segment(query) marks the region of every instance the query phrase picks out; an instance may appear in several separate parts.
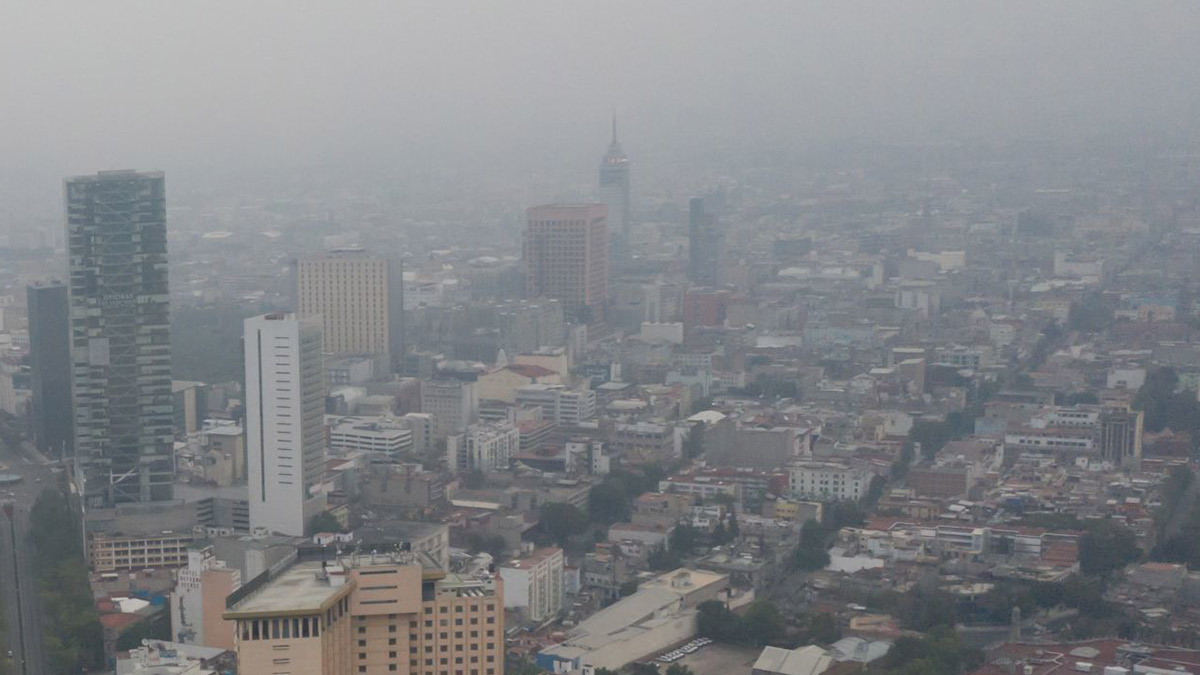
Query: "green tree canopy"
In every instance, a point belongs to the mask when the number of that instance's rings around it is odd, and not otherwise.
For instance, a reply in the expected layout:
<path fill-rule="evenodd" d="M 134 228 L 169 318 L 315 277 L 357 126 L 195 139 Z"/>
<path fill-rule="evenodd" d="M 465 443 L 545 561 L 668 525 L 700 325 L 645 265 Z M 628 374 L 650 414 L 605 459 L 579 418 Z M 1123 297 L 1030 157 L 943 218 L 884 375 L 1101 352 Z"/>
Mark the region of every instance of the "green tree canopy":
<path fill-rule="evenodd" d="M 324 511 L 314 515 L 310 518 L 308 525 L 309 534 L 339 532 L 343 529 L 336 516 L 328 511 Z"/>
<path fill-rule="evenodd" d="M 539 525 L 542 531 L 561 547 L 565 547 L 571 536 L 583 532 L 588 524 L 588 519 L 578 508 L 570 504 L 559 502 L 546 502 L 540 509 Z"/>
<path fill-rule="evenodd" d="M 1088 575 L 1106 575 L 1114 571 L 1123 569 L 1126 565 L 1138 559 L 1141 553 L 1136 544 L 1136 537 L 1130 529 L 1112 521 L 1102 521 L 1093 525 L 1089 529 L 1079 540 L 1079 556 L 1081 573 Z"/>

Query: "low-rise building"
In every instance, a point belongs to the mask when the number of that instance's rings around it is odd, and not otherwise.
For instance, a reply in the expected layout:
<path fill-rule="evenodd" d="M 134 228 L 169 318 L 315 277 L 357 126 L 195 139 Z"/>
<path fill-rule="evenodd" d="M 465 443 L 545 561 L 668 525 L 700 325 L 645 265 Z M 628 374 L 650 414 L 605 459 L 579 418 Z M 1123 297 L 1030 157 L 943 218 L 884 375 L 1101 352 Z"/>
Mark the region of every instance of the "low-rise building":
<path fill-rule="evenodd" d="M 578 673 L 587 668 L 605 668 L 616 670 L 694 636 L 697 630 L 697 606 L 707 600 L 719 600 L 728 587 L 728 576 L 717 573 L 681 568 L 643 583 L 636 592 L 601 610 L 571 629 L 562 643 L 542 650 L 537 656 L 537 665 L 554 673 Z"/>
<path fill-rule="evenodd" d="M 214 647 L 226 650 L 235 650 L 234 625 L 223 618 L 225 607 L 225 598 L 241 587 L 241 570 L 228 567 L 216 557 L 211 544 L 189 548 L 187 565 L 175 572 L 176 583 L 170 599 L 171 621 L 171 637 L 179 643 Z"/>

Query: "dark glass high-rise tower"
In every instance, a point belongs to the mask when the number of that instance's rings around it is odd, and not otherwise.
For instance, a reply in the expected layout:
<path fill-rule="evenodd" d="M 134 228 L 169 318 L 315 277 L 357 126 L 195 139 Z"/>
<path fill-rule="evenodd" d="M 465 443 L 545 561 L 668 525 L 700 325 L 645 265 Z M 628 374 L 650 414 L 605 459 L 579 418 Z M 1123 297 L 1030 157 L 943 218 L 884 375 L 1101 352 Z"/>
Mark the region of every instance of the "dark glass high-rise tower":
<path fill-rule="evenodd" d="M 61 282 L 34 284 L 27 287 L 27 302 L 30 340 L 30 357 L 32 390 L 31 407 L 31 421 L 33 441 L 39 450 L 51 457 L 69 457 L 73 448 L 68 290 Z"/>
<path fill-rule="evenodd" d="M 610 145 L 599 166 L 599 187 L 601 201 L 608 206 L 608 225 L 611 242 L 610 262 L 615 265 L 622 265 L 630 256 L 630 238 L 631 215 L 630 192 L 630 164 L 617 138 L 616 118 L 614 114 L 612 126 L 612 137 Z"/>
<path fill-rule="evenodd" d="M 95 508 L 124 503 L 170 500 L 174 475 L 171 358 L 168 317 L 169 306 L 164 178 L 161 172 L 109 171 L 68 179 L 65 184 L 69 275 L 70 335 L 76 471 L 86 506 Z"/>
<path fill-rule="evenodd" d="M 724 253 L 724 236 L 713 213 L 706 212 L 702 198 L 691 198 L 689 205 L 689 259 L 688 278 L 693 286 L 716 287 L 720 285 Z"/>

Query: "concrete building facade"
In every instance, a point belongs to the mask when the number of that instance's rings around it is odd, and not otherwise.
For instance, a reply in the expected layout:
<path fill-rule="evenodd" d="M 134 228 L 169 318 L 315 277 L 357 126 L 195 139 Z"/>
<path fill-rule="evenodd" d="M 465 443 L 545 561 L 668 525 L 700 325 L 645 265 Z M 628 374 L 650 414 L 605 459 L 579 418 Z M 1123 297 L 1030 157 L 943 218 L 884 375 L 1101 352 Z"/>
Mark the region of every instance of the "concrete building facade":
<path fill-rule="evenodd" d="M 569 320 L 590 324 L 602 321 L 608 296 L 609 237 L 608 232 L 608 207 L 603 204 L 556 204 L 533 207 L 528 210 L 523 245 L 527 298 L 547 297 L 559 300 Z"/>
<path fill-rule="evenodd" d="M 544 547 L 500 565 L 497 570 L 504 582 L 506 608 L 519 608 L 524 610 L 529 621 L 539 623 L 558 614 L 563 609 L 564 589 L 564 561 L 562 549 L 555 547 Z"/>
<path fill-rule="evenodd" d="M 371 255 L 361 249 L 347 248 L 332 251 L 320 256 L 302 259 L 296 262 L 297 308 L 301 316 L 320 316 L 326 352 L 341 355 L 361 354 L 385 357 L 395 373 L 403 363 L 403 286 L 400 262 Z"/>
<path fill-rule="evenodd" d="M 236 622 L 238 672 L 298 675 L 326 675 L 407 673 L 411 675 L 502 675 L 504 667 L 503 581 L 492 577 L 466 577 L 447 573 L 432 562 L 406 552 L 337 558 L 337 562 L 300 562 L 246 592 L 230 597 L 225 617 Z"/>
<path fill-rule="evenodd" d="M 326 451 L 323 423 L 325 393 L 321 325 L 317 318 L 300 319 L 293 315 L 275 313 L 245 319 L 246 428 L 251 526 L 282 534 L 303 536 L 308 519 L 325 508 L 324 496 L 313 493 L 323 474 Z"/>

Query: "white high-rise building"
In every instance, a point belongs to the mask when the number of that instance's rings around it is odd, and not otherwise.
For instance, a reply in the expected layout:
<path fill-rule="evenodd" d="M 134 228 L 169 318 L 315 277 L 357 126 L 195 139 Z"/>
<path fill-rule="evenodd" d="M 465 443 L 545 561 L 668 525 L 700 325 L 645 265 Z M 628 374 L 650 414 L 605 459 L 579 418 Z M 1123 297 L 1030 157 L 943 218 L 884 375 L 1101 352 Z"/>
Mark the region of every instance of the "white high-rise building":
<path fill-rule="evenodd" d="M 313 494 L 323 474 L 326 451 L 323 426 L 325 390 L 320 318 L 299 319 L 293 314 L 273 313 L 245 319 L 245 397 L 250 515 L 250 525 L 286 535 L 303 536 L 308 519 L 325 508 L 324 494 Z"/>

